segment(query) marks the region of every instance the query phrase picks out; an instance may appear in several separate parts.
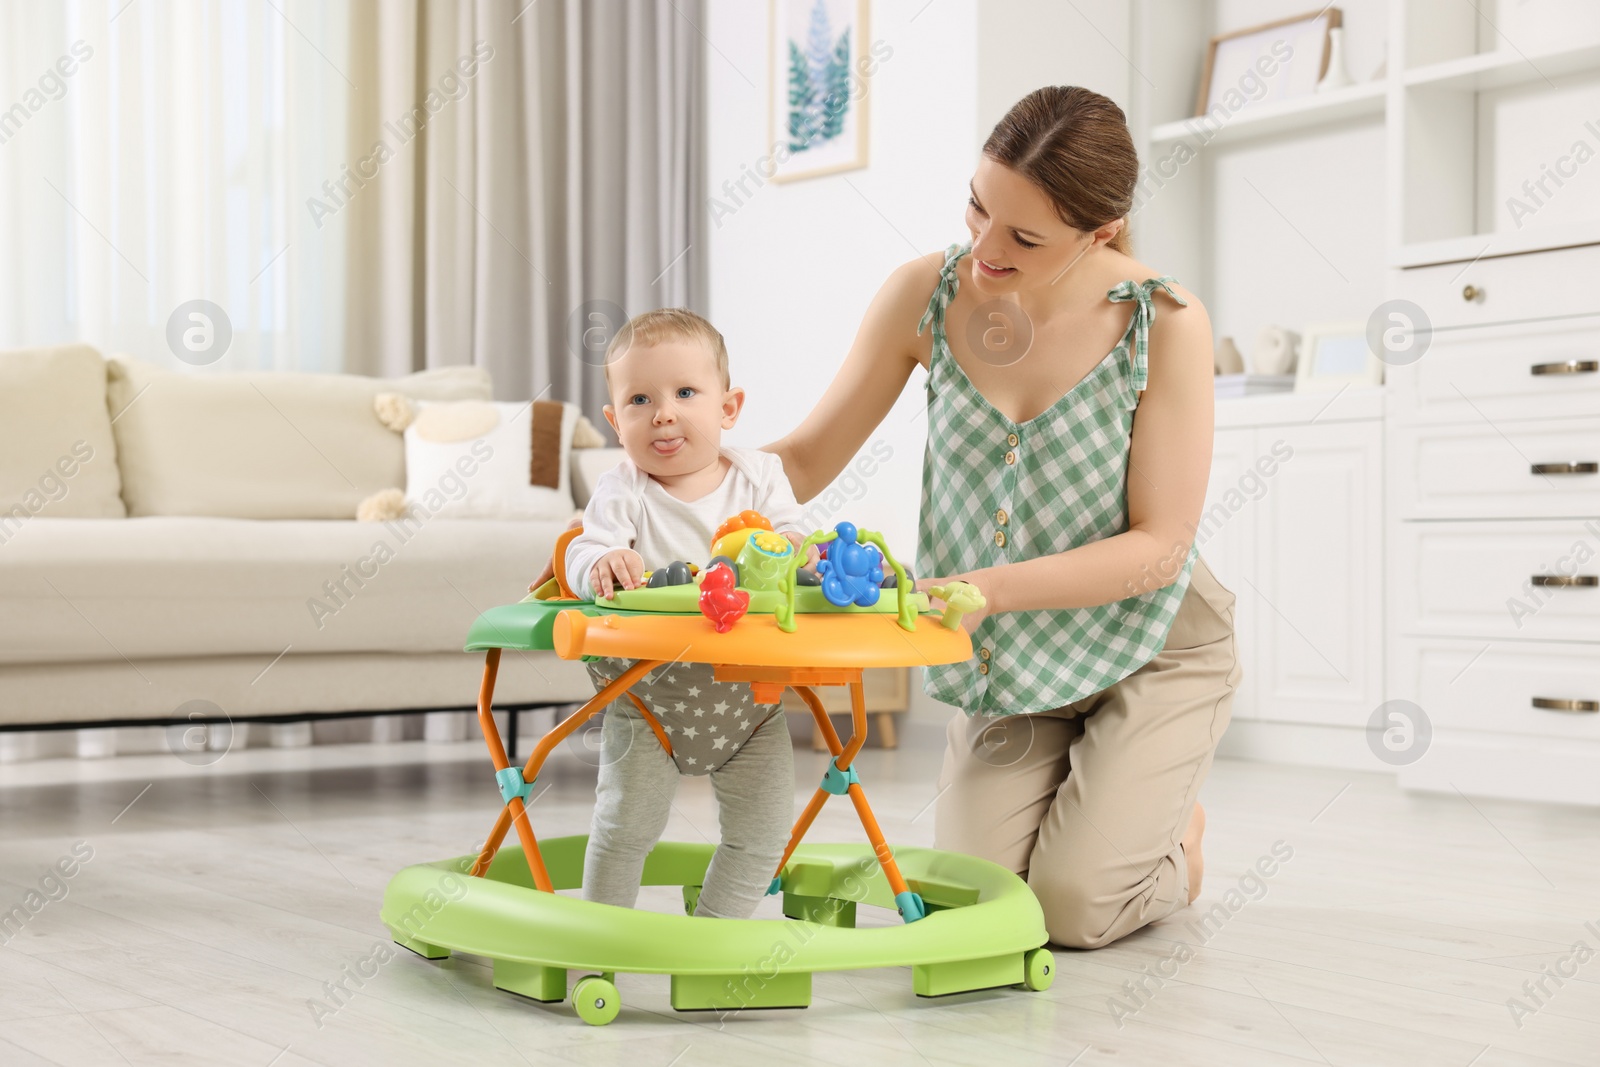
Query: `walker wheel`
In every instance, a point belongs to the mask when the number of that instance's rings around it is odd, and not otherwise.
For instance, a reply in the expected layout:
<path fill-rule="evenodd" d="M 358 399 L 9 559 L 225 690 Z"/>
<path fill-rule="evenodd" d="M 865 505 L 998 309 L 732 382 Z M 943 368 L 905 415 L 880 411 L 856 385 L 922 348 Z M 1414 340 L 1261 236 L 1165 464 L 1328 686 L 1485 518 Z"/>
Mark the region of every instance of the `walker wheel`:
<path fill-rule="evenodd" d="M 608 1024 L 615 1019 L 620 1009 L 620 999 L 614 983 L 600 976 L 587 976 L 576 983 L 570 995 L 577 1013 L 582 1020 L 590 1025 L 601 1026 Z"/>
<path fill-rule="evenodd" d="M 1053 956 L 1047 948 L 1041 947 L 1024 953 L 1024 987 L 1032 991 L 1042 991 L 1047 989 L 1053 984 L 1055 972 Z"/>

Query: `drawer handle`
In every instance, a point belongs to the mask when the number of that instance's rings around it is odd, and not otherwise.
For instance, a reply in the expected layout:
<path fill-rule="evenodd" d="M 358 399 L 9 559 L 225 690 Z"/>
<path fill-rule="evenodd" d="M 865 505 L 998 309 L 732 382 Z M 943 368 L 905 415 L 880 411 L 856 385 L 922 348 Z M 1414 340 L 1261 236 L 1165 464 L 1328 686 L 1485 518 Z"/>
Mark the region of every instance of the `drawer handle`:
<path fill-rule="evenodd" d="M 1484 296 L 1484 290 L 1472 284 L 1467 284 L 1462 291 L 1462 297 L 1464 301 L 1473 302 Z"/>
<path fill-rule="evenodd" d="M 1591 713 L 1600 712 L 1600 701 L 1559 699 L 1538 697 L 1533 697 L 1531 702 L 1533 707 L 1538 709 L 1574 712 L 1587 712 Z"/>
<path fill-rule="evenodd" d="M 1593 373 L 1600 372 L 1600 361 L 1592 360 L 1569 360 L 1567 361 L 1535 364 L 1530 367 L 1530 374 L 1535 376 L 1548 375 L 1564 375 Z"/>
<path fill-rule="evenodd" d="M 1531 465 L 1531 473 L 1536 475 L 1555 474 L 1589 474 L 1600 473 L 1600 463 L 1591 461 L 1536 463 Z"/>
<path fill-rule="evenodd" d="M 1593 587 L 1600 586 L 1600 576 L 1590 575 L 1576 575 L 1572 576 L 1558 575 L 1533 575 L 1530 580 L 1534 586 L 1551 587 Z"/>

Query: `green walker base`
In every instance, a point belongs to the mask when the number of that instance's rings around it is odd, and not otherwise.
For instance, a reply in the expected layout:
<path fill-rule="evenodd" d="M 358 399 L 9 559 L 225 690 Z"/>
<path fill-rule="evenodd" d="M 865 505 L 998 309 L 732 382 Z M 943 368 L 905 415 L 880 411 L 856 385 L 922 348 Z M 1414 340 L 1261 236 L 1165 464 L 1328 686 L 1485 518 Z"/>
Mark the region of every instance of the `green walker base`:
<path fill-rule="evenodd" d="M 558 1003 L 567 997 L 567 973 L 566 969 L 496 958 L 493 962 L 493 984 L 495 988 L 547 1003 Z"/>
<path fill-rule="evenodd" d="M 995 864 L 968 856 L 915 847 L 896 850 L 896 860 L 911 889 L 926 901 L 928 914 L 916 922 L 855 929 L 859 904 L 895 911 L 894 895 L 869 845 L 799 845 L 781 877 L 785 920 L 727 920 L 619 908 L 535 889 L 520 847 L 502 848 L 483 879 L 466 874 L 475 856 L 409 866 L 394 875 L 385 892 L 381 918 L 398 944 L 430 960 L 461 952 L 492 959 L 495 988 L 548 1004 L 568 997 L 568 971 L 581 972 L 570 992 L 580 1018 L 599 1026 L 614 1019 L 621 1005 L 613 979 L 617 973 L 670 975 L 672 1007 L 681 1011 L 723 1011 L 808 1006 L 814 972 L 910 966 L 917 995 L 936 996 L 999 987 L 1048 988 L 1054 971 L 1039 903 L 1023 881 Z M 663 842 L 646 859 L 643 884 L 683 886 L 686 909 L 692 908 L 714 850 L 711 844 Z M 542 841 L 541 852 L 556 890 L 580 888 L 586 835 Z"/>

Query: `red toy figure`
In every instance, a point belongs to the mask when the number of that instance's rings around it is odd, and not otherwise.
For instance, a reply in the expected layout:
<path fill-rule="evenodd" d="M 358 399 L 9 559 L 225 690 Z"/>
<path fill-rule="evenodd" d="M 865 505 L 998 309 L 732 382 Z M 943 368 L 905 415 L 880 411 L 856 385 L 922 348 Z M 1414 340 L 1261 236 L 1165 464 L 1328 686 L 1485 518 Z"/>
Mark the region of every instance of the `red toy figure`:
<path fill-rule="evenodd" d="M 748 610 L 750 599 L 749 591 L 735 589 L 733 571 L 723 563 L 718 563 L 707 570 L 701 578 L 699 604 L 701 613 L 712 622 L 717 632 L 726 633 Z"/>

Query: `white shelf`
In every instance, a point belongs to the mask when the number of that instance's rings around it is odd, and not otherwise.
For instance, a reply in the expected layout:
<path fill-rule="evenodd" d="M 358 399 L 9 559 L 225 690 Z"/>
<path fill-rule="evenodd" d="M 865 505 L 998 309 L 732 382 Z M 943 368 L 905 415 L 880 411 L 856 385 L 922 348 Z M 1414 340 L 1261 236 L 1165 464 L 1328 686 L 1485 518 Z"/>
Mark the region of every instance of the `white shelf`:
<path fill-rule="evenodd" d="M 1215 403 L 1214 425 L 1218 429 L 1280 425 L 1308 425 L 1314 420 L 1318 423 L 1375 420 L 1384 418 L 1386 392 L 1383 386 L 1361 385 L 1335 391 L 1311 392 L 1290 392 L 1277 395 L 1262 395 L 1240 398 L 1218 398 Z"/>
<path fill-rule="evenodd" d="M 1208 116 L 1197 116 L 1157 125 L 1150 132 L 1151 146 L 1198 140 L 1203 144 L 1223 143 L 1307 128 L 1350 118 L 1381 115 L 1384 110 L 1385 82 L 1375 81 L 1294 99 L 1251 105 L 1219 123 Z"/>
<path fill-rule="evenodd" d="M 1415 68 L 1404 73 L 1404 83 L 1408 88 L 1421 87 L 1469 91 L 1479 91 L 1539 82 L 1573 73 L 1600 72 L 1600 44 L 1587 44 L 1579 47 L 1529 56 L 1508 49 L 1468 56 Z"/>
<path fill-rule="evenodd" d="M 1390 253 L 1391 267 L 1404 268 L 1455 262 L 1470 262 L 1478 259 L 1595 244 L 1600 244 L 1600 219 L 1586 222 L 1542 227 L 1530 227 L 1525 230 L 1473 235 L 1402 245 Z"/>

